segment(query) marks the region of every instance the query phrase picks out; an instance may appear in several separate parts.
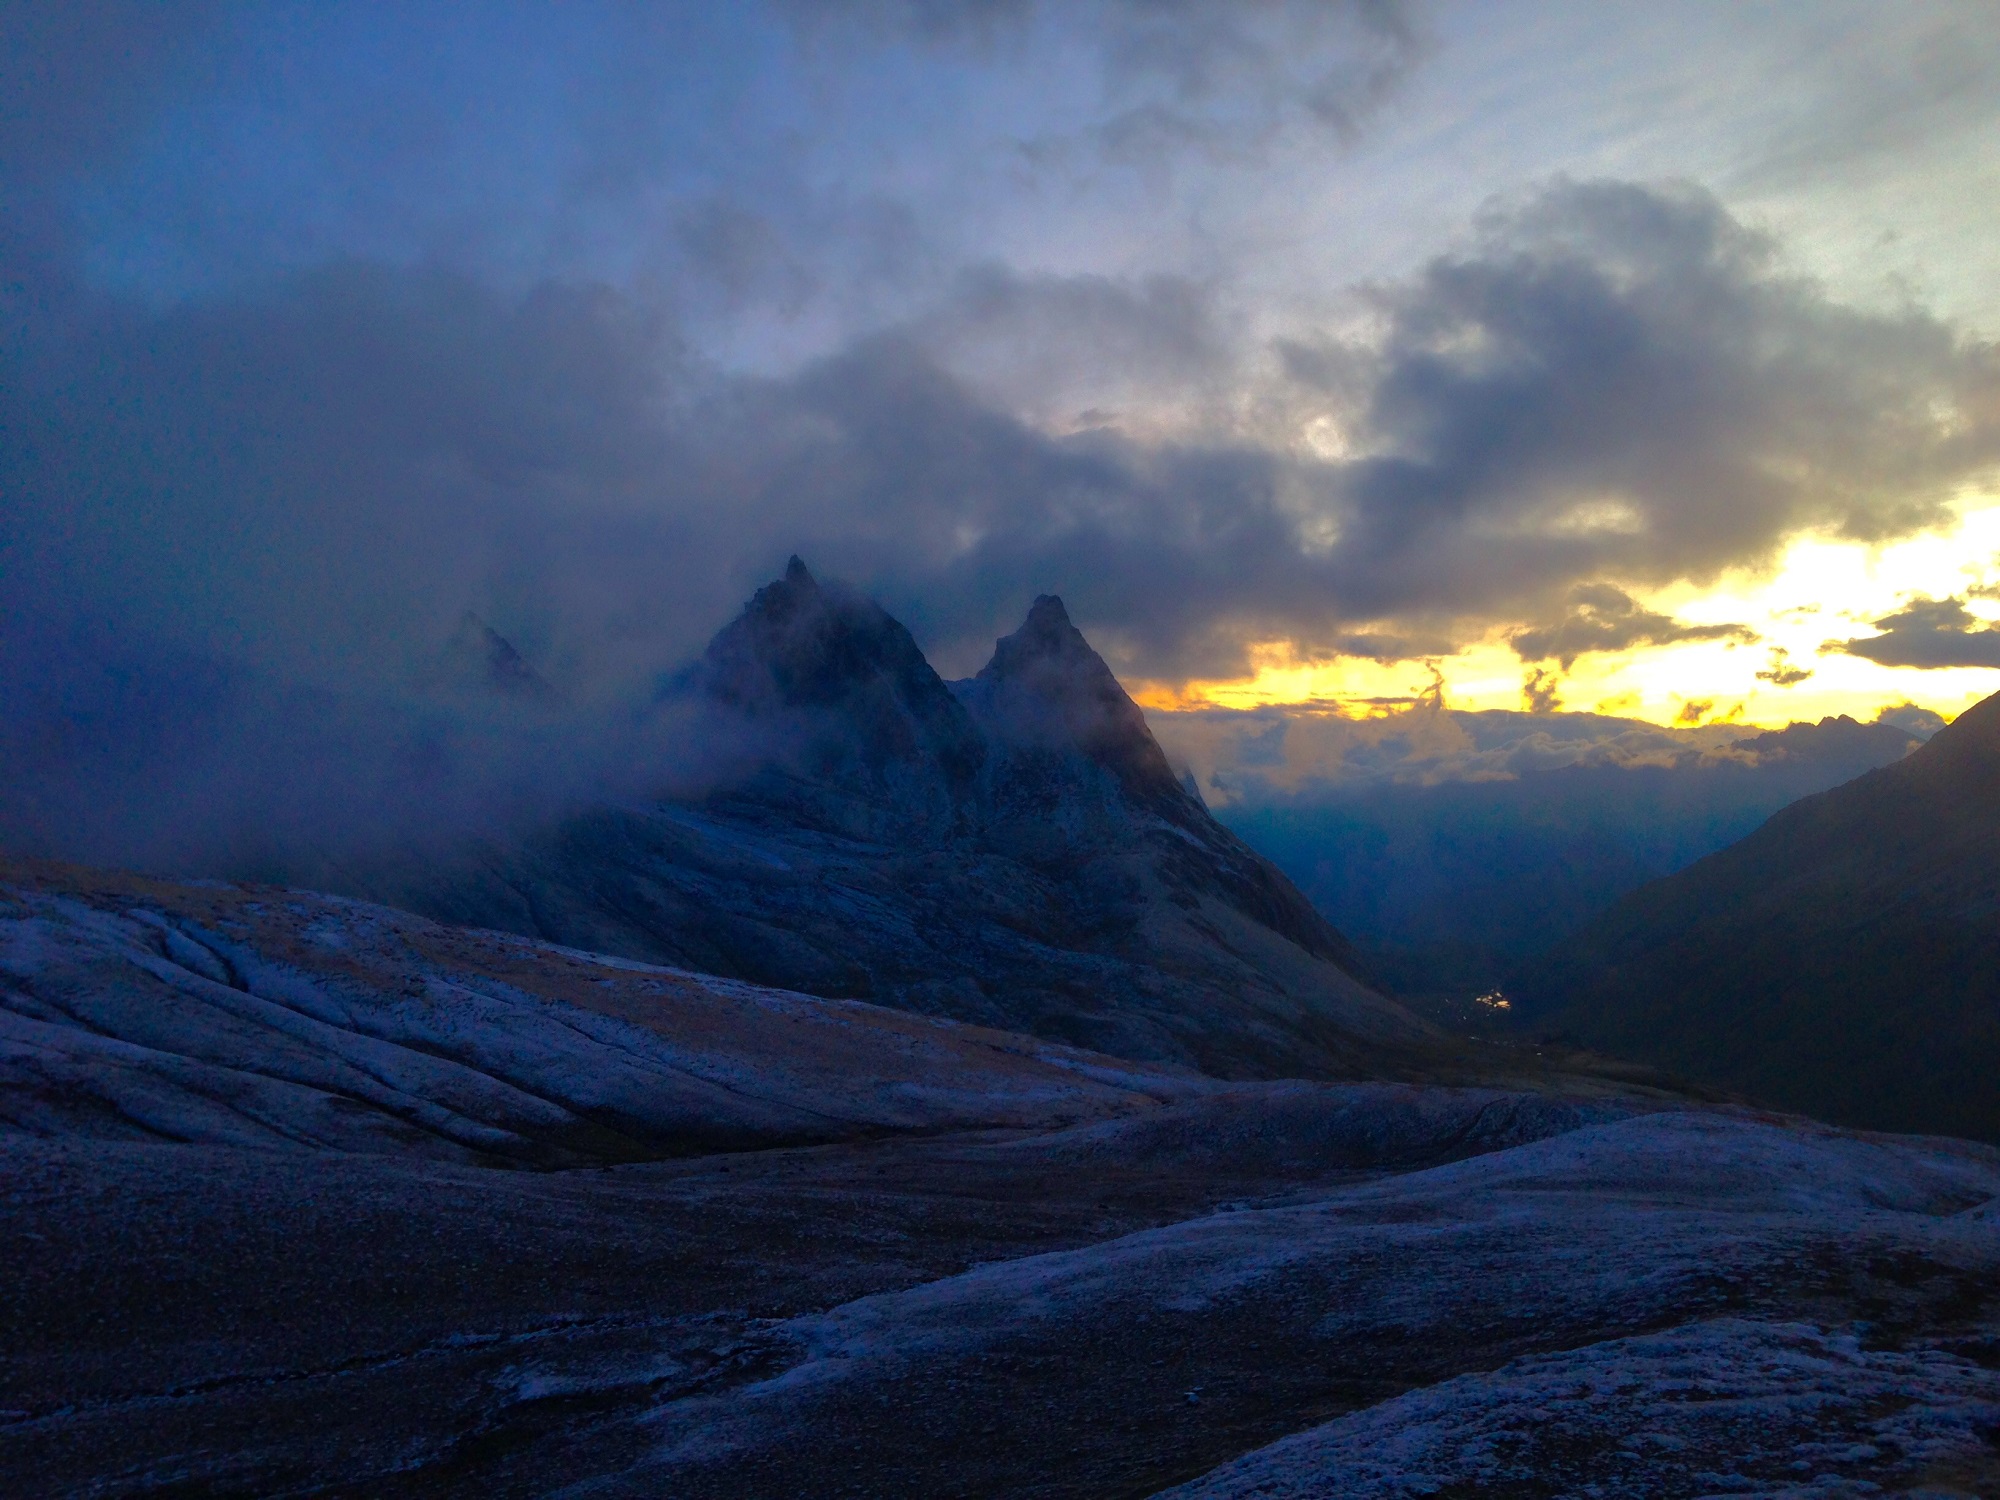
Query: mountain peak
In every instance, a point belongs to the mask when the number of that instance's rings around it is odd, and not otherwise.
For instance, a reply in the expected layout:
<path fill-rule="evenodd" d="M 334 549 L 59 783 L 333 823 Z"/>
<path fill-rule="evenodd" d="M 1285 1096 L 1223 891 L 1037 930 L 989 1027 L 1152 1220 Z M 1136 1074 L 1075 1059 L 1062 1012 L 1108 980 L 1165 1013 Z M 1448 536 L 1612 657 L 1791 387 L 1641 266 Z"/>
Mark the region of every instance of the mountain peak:
<path fill-rule="evenodd" d="M 754 717 L 784 719 L 797 742 L 792 748 L 814 764 L 854 763 L 878 776 L 891 764 L 931 763 L 955 786 L 968 781 L 982 757 L 978 738 L 966 714 L 930 666 L 908 631 L 869 598 L 834 581 L 821 585 L 795 555 L 780 578 L 759 589 L 736 619 L 714 637 L 691 679 L 712 699 Z"/>
<path fill-rule="evenodd" d="M 1074 629 L 1060 596 L 1046 594 L 1035 597 L 1022 628 L 1023 632 L 1050 632 Z"/>
<path fill-rule="evenodd" d="M 1974 738 L 1987 741 L 2000 742 L 2000 693 L 1994 693 L 1964 711 L 1937 733 L 1939 737 L 1949 732 L 1960 738 Z"/>
<path fill-rule="evenodd" d="M 1059 596 L 1041 595 L 1035 599 L 1022 625 L 1012 634 L 997 640 L 993 657 L 978 675 L 978 680 L 989 682 L 1032 679 L 1038 691 L 1062 697 L 1103 696 L 1106 686 L 1129 705 L 1129 701 L 1107 665 L 1071 621 Z"/>
<path fill-rule="evenodd" d="M 1160 809 L 1185 810 L 1186 795 L 1139 709 L 1104 661 L 1070 619 L 1059 596 L 1043 595 L 1036 597 L 1020 629 L 996 642 L 993 657 L 974 680 L 978 696 L 995 731 L 1019 743 L 1047 748 L 1070 745 L 1115 775 L 1132 798 Z"/>
<path fill-rule="evenodd" d="M 1904 764 L 1912 768 L 1910 775 L 1931 776 L 1963 772 L 1976 766 L 1989 771 L 2000 767 L 2000 693 L 1995 693 L 1968 708 L 1911 753 Z"/>

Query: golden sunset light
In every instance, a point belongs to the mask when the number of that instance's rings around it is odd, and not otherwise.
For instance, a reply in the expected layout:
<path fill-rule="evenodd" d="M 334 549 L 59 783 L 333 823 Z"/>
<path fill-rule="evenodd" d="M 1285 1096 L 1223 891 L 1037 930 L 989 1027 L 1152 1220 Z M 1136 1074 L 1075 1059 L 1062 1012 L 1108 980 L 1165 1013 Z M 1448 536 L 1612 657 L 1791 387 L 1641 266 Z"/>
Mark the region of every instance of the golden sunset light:
<path fill-rule="evenodd" d="M 1683 726 L 1722 721 L 1769 727 L 1843 714 L 1866 721 L 1886 706 L 1911 702 L 1949 719 L 2000 686 L 2000 668 L 1886 666 L 1839 649 L 1836 643 L 1874 636 L 1874 624 L 1914 599 L 1959 599 L 1975 626 L 2000 624 L 2000 501 L 1981 493 L 1964 498 L 1949 526 L 1876 546 L 1825 535 L 1803 535 L 1790 542 L 1769 570 L 1733 569 L 1707 585 L 1687 583 L 1631 594 L 1641 606 L 1692 626 L 1743 625 L 1756 639 L 1708 639 L 1583 653 L 1564 671 L 1558 662 L 1524 663 L 1507 639 L 1516 627 L 1502 627 L 1451 655 L 1386 663 L 1350 656 L 1304 661 L 1287 642 L 1263 642 L 1251 649 L 1254 672 L 1239 678 L 1141 686 L 1134 696 L 1145 707 L 1164 711 L 1310 705 L 1362 716 L 1390 711 L 1439 690 L 1451 707 L 1474 710 L 1531 707 L 1523 685 L 1541 667 L 1544 705 Z"/>

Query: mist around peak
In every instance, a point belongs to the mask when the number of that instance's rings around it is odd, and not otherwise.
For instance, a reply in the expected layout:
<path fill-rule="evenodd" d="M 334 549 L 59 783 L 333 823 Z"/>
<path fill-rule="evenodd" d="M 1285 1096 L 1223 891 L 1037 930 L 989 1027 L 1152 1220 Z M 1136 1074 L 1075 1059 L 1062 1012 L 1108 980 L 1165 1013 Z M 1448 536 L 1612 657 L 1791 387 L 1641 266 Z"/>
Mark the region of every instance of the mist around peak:
<path fill-rule="evenodd" d="M 1125 797 L 1171 818 L 1186 818 L 1190 801 L 1142 713 L 1107 665 L 1071 621 L 1059 597 L 1039 595 L 1018 630 L 996 641 L 992 658 L 975 677 L 954 687 L 997 743 L 1017 759 L 1049 751 L 1078 754 L 1114 778 Z"/>
<path fill-rule="evenodd" d="M 392 843 L 319 873 L 331 887 L 450 920 L 829 997 L 861 999 L 1233 1076 L 1349 1076 L 1374 1068 L 1421 1072 L 1437 1064 L 1430 1027 L 1368 988 L 1348 942 L 1273 866 L 1211 816 L 1175 775 L 1137 707 L 1054 599 L 1042 597 L 977 678 L 945 684 L 902 624 L 857 589 L 814 574 L 795 556 L 782 576 L 760 587 L 691 664 L 666 674 L 616 746 L 628 755 L 664 741 L 672 752 L 638 775 L 631 760 L 607 762 L 623 779 L 580 785 L 560 811 L 422 850 Z"/>

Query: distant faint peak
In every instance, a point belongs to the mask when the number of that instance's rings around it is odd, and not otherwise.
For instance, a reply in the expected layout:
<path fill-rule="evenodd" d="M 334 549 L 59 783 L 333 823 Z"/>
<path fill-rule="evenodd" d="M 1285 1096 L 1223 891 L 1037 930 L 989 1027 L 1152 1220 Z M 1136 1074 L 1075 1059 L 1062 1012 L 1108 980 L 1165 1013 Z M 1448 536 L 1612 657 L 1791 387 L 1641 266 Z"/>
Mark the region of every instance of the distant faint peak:
<path fill-rule="evenodd" d="M 788 560 L 783 577 L 785 583 L 795 588 L 816 588 L 816 581 L 800 556 L 794 553 Z"/>
<path fill-rule="evenodd" d="M 1921 743 L 1921 738 L 1899 725 L 1878 721 L 1864 724 L 1845 714 L 1823 717 L 1817 722 L 1794 721 L 1781 730 L 1761 731 L 1732 741 L 1729 748 L 1750 751 L 1762 756 L 1835 759 L 1860 753 L 1868 757 L 1871 764 L 1884 764 Z"/>
<path fill-rule="evenodd" d="M 470 608 L 463 612 L 444 649 L 443 658 L 447 672 L 466 687 L 477 687 L 522 700 L 553 702 L 561 695 L 529 665 L 513 645 Z"/>

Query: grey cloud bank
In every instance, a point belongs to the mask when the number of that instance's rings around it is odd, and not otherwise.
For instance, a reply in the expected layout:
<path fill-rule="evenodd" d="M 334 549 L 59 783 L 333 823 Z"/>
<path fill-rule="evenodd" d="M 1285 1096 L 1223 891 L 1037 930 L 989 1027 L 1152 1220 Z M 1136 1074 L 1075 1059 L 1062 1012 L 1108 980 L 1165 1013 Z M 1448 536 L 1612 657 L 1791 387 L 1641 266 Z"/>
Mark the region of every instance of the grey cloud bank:
<path fill-rule="evenodd" d="M 1677 641 L 1725 639 L 1756 640 L 1756 635 L 1745 626 L 1729 624 L 1689 626 L 1638 605 L 1628 594 L 1607 584 L 1584 584 L 1572 589 L 1564 616 L 1553 623 L 1516 632 L 1509 641 L 1524 661 L 1557 660 L 1566 673 L 1579 655 L 1594 651 L 1617 651 L 1641 644 L 1665 644 Z"/>
<path fill-rule="evenodd" d="M 1830 642 L 1827 647 L 1888 665 L 1931 669 L 1955 667 L 2000 667 L 2000 627 L 1989 625 L 1972 615 L 1961 598 L 1915 599 L 1900 610 L 1872 622 L 1880 635 Z"/>
<path fill-rule="evenodd" d="M 315 20 L 297 66 L 352 85 L 314 116 L 251 67 L 282 55 L 251 12 L 111 8 L 8 12 L 6 347 L 0 354 L 0 684 L 10 698 L 8 824 L 53 827 L 94 802 L 110 858 L 125 818 L 199 823 L 186 787 L 259 784 L 244 806 L 327 805 L 326 822 L 430 797 L 439 764 L 491 764 L 475 802 L 513 803 L 516 787 L 620 782 L 651 691 L 794 549 L 883 599 L 950 674 L 972 666 L 1036 593 L 1059 592 L 1123 672 L 1168 680 L 1239 670 L 1246 641 L 1284 637 L 1310 652 L 1420 657 L 1508 621 L 1530 660 L 1712 632 L 1639 611 L 1623 589 L 1755 561 L 1804 524 L 1884 537 L 1938 519 L 1952 489 L 1996 460 L 2000 382 L 1993 349 L 1921 309 L 1870 313 L 1839 303 L 1697 186 L 1554 180 L 1494 203 L 1457 248 L 1363 292 L 1364 322 L 1264 338 L 1232 313 L 1229 266 L 1187 276 L 1065 271 L 951 256 L 882 170 L 813 200 L 905 247 L 913 290 L 880 305 L 854 291 L 856 241 L 835 235 L 819 261 L 775 208 L 803 167 L 750 138 L 740 179 L 657 127 L 661 88 L 704 45 L 721 72 L 755 63 L 779 32 L 623 31 L 609 11 L 542 49 L 551 60 L 508 130 L 559 119 L 557 160 L 516 206 L 483 198 L 453 237 L 406 202 L 455 160 L 449 106 L 479 68 L 524 67 L 526 13 L 464 38 L 471 63 L 375 44 L 337 7 Z M 1143 95 L 1168 113 L 1263 131 L 1278 98 L 1341 133 L 1424 55 L 1423 28 L 1394 6 L 1099 5 L 1064 21 L 1032 5 L 861 7 L 861 30 L 916 38 L 885 52 L 805 27 L 813 68 L 892 69 L 920 95 L 965 63 L 1075 41 L 1087 56 L 1091 121 Z M 466 609 L 491 622 L 571 703 L 570 768 L 427 689 L 424 677 Z M 595 224 L 612 192 L 645 197 L 671 232 L 620 280 L 601 259 L 493 249 Z M 826 347 L 759 371 L 714 338 L 718 317 L 764 327 L 787 297 Z M 173 271 L 241 215 L 244 245 L 275 244 L 317 202 L 306 259 Z M 223 130 L 249 75 L 277 112 L 265 158 Z M 566 90 L 611 43 L 634 55 L 585 103 Z M 883 141 L 920 134 L 932 105 L 872 125 Z M 176 184 L 227 168 L 246 174 L 181 204 Z M 188 130 L 184 160 L 164 157 L 162 118 Z M 174 204 L 207 229 L 173 250 Z M 391 105 L 435 87 L 402 135 Z M 379 159 L 385 187 L 358 194 L 355 175 Z M 308 754 L 307 724 L 337 726 Z"/>

